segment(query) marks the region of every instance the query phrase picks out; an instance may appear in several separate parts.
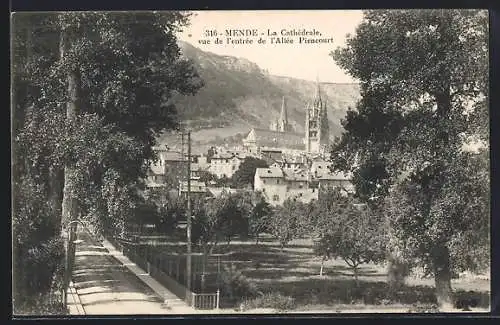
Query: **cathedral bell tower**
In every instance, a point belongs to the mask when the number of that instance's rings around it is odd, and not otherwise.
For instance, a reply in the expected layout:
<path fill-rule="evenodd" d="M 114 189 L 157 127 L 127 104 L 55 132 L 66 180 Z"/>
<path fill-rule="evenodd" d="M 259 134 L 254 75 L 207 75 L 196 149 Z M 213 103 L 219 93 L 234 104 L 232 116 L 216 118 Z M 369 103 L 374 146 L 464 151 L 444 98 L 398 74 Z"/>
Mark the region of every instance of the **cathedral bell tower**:
<path fill-rule="evenodd" d="M 319 82 L 317 80 L 317 90 L 312 103 L 308 104 L 306 108 L 305 140 L 306 153 L 320 153 L 324 151 L 328 145 L 329 141 L 329 125 L 328 121 L 326 103 L 321 96 L 321 91 Z"/>

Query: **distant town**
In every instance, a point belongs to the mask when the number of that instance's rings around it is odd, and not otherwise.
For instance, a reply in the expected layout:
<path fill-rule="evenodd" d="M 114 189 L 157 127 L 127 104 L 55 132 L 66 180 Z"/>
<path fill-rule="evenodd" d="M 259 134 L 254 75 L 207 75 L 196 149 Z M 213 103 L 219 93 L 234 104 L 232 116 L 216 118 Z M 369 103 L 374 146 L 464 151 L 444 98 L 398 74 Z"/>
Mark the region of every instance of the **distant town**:
<path fill-rule="evenodd" d="M 171 150 L 168 143 L 163 143 L 154 148 L 159 159 L 151 162 L 146 184 L 149 189 L 158 191 L 167 190 L 181 193 L 187 189 L 187 163 L 190 162 L 190 191 L 196 195 L 216 196 L 224 191 L 249 190 L 260 191 L 271 205 L 279 205 L 288 199 L 294 199 L 307 203 L 314 199 L 318 199 L 318 193 L 327 188 L 339 187 L 347 193 L 352 193 L 354 189 L 350 181 L 350 175 L 342 172 L 333 172 L 328 154 L 329 136 L 329 129 L 327 113 L 327 102 L 322 96 L 320 84 L 318 82 L 316 93 L 311 98 L 310 102 L 305 104 L 305 133 L 296 133 L 288 122 L 286 98 L 282 99 L 280 117 L 271 122 L 269 129 L 252 128 L 238 146 L 210 146 L 205 153 L 188 155 L 185 144 L 182 151 Z M 231 180 L 246 159 L 260 160 L 261 164 L 254 171 L 252 186 L 240 187 Z"/>

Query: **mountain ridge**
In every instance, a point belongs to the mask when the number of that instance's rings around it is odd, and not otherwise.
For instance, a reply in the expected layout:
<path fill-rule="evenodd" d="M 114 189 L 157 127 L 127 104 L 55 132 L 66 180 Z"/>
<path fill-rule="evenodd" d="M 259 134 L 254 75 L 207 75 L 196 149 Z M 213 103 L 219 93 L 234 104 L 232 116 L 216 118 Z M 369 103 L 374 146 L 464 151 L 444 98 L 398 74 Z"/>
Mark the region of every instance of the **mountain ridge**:
<path fill-rule="evenodd" d="M 187 42 L 178 41 L 182 56 L 191 60 L 206 84 L 193 96 L 175 96 L 173 101 L 177 108 L 180 117 L 193 131 L 193 141 L 208 144 L 224 142 L 231 142 L 231 136 L 237 143 L 252 127 L 269 128 L 270 122 L 279 117 L 283 96 L 287 105 L 288 120 L 295 132 L 304 133 L 305 113 L 306 106 L 313 99 L 316 89 L 316 82 L 287 76 L 272 75 L 253 62 L 245 58 L 217 54 L 203 50 Z M 328 114 L 332 138 L 341 134 L 342 129 L 340 120 L 344 117 L 348 107 L 354 107 L 356 102 L 360 97 L 358 83 L 349 83 L 320 82 L 321 92 L 328 104 Z"/>

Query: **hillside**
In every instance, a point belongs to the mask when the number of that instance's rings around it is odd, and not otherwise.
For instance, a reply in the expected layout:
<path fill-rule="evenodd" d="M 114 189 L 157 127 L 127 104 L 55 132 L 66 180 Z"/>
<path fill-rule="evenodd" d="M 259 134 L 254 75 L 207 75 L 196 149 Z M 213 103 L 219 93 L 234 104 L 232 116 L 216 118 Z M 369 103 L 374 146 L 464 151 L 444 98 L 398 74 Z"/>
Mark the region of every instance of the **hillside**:
<path fill-rule="evenodd" d="M 305 120 L 304 108 L 314 95 L 316 87 L 315 82 L 292 78 L 269 75 L 256 64 L 245 59 L 228 56 L 223 56 L 203 51 L 185 42 L 180 42 L 179 45 L 184 56 L 192 60 L 206 84 L 195 96 L 178 96 L 173 98 L 182 119 L 188 121 L 193 129 L 193 141 L 199 145 L 224 142 L 224 138 L 235 136 L 234 141 L 238 141 L 252 126 L 268 128 L 271 120 L 279 116 L 282 97 L 285 96 L 287 104 L 289 121 L 297 132 L 303 132 Z M 328 103 L 330 127 L 332 137 L 341 133 L 340 121 L 349 106 L 353 107 L 359 96 L 359 88 L 357 84 L 347 84 L 321 83 L 321 89 Z"/>

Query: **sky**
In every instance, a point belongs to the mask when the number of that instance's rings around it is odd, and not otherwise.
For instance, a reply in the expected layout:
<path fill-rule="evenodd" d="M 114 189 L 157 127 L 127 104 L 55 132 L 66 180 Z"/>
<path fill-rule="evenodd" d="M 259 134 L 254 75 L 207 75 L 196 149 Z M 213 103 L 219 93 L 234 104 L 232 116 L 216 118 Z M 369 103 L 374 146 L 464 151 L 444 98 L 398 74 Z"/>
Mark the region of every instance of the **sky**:
<path fill-rule="evenodd" d="M 188 42 L 202 50 L 218 54 L 245 58 L 257 64 L 260 68 L 268 70 L 270 74 L 324 82 L 348 83 L 357 82 L 337 66 L 329 54 L 334 49 L 345 44 L 346 34 L 355 34 L 355 30 L 362 18 L 362 12 L 358 10 L 287 10 L 277 10 L 273 11 L 197 11 L 191 19 L 191 24 L 179 34 L 179 39 Z M 268 30 L 276 31 L 279 37 L 282 29 L 289 30 L 314 29 L 322 34 L 317 38 L 331 39 L 331 43 L 313 44 L 269 44 Z M 223 44 L 214 44 L 215 37 L 211 37 L 211 44 L 200 44 L 200 39 L 206 39 L 203 32 L 210 30 L 224 34 L 227 29 L 257 29 L 259 36 L 250 38 L 254 39 L 254 44 L 239 44 L 235 45 L 227 44 L 226 36 L 221 37 Z M 264 45 L 256 43 L 259 37 L 266 37 L 268 42 Z M 293 41 L 297 42 L 299 36 L 295 36 Z"/>

